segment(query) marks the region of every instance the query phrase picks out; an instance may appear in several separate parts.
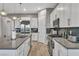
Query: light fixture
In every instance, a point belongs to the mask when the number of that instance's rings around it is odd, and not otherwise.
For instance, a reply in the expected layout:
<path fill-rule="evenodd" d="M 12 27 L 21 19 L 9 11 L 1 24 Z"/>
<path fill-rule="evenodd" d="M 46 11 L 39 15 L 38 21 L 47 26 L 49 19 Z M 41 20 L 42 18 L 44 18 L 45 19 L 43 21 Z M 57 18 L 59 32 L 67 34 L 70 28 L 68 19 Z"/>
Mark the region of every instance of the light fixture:
<path fill-rule="evenodd" d="M 13 19 L 16 20 L 18 18 L 14 16 Z"/>
<path fill-rule="evenodd" d="M 65 9 L 63 7 L 59 7 L 59 8 L 56 9 L 59 10 L 61 11 Z"/>
<path fill-rule="evenodd" d="M 0 13 L 2 16 L 8 15 L 7 14 L 4 9 L 4 2 L 2 6 L 2 11 Z"/>
<path fill-rule="evenodd" d="M 41 10 L 41 8 L 37 8 L 37 10 Z"/>
<path fill-rule="evenodd" d="M 25 11 L 26 11 L 26 8 L 22 9 Z"/>

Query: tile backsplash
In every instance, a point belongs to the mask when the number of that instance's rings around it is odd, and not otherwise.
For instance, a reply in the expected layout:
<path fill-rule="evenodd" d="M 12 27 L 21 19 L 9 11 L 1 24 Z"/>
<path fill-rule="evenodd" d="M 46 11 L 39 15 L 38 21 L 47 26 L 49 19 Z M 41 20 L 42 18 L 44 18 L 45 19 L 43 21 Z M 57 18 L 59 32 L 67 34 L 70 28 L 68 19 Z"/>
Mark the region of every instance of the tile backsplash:
<path fill-rule="evenodd" d="M 70 29 L 69 31 L 73 32 L 70 34 L 73 36 L 79 36 L 79 28 L 75 29 Z"/>
<path fill-rule="evenodd" d="M 79 36 L 79 28 L 75 28 L 69 29 L 71 28 L 68 28 L 64 29 L 60 29 L 59 32 L 60 35 L 64 35 L 65 34 L 75 36 Z M 71 35 L 70 33 L 71 31 Z"/>

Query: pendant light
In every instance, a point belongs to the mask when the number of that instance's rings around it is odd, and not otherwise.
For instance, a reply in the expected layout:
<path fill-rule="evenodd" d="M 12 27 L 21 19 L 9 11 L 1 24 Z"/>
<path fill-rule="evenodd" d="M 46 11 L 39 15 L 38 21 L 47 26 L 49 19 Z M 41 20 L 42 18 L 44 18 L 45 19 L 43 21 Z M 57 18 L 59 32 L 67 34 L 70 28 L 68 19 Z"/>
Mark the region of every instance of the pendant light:
<path fill-rule="evenodd" d="M 4 9 L 4 2 L 2 5 L 2 11 L 0 13 L 2 16 L 6 16 L 7 14 Z"/>
<path fill-rule="evenodd" d="M 16 20 L 18 18 L 15 16 L 14 15 L 13 20 Z"/>
<path fill-rule="evenodd" d="M 20 9 L 21 12 L 21 7 L 22 3 L 19 3 Z M 21 14 L 20 16 L 20 21 L 21 19 Z"/>
<path fill-rule="evenodd" d="M 17 16 L 14 15 L 12 18 L 14 21 L 17 20 Z M 13 9 L 14 14 L 15 12 L 17 10 Z M 14 8 L 16 7 L 12 7 Z"/>

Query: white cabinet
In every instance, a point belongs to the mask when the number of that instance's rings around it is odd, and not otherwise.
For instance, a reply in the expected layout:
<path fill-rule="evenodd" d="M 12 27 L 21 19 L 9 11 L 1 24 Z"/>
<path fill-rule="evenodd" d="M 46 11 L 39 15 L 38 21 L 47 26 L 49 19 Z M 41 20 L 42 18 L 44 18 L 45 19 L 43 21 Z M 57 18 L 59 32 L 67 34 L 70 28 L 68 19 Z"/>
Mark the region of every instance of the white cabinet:
<path fill-rule="evenodd" d="M 38 26 L 37 22 L 38 24 L 37 17 L 32 17 L 34 18 L 31 18 L 30 22 L 31 28 L 38 28 Z"/>
<path fill-rule="evenodd" d="M 58 56 L 59 52 L 59 45 L 54 39 L 54 47 L 53 52 L 53 56 Z"/>
<path fill-rule="evenodd" d="M 59 43 L 59 56 L 67 56 L 67 49 L 61 45 Z"/>
<path fill-rule="evenodd" d="M 79 4 L 77 3 L 75 3 L 71 5 L 71 19 L 70 17 L 71 21 L 70 19 L 71 25 L 70 23 L 71 27 L 79 27 Z"/>
<path fill-rule="evenodd" d="M 5 50 L 1 49 L 0 52 L 0 56 L 16 56 L 17 54 L 16 55 L 16 50 L 11 50 L 5 49 L 7 50 L 3 49 Z"/>
<path fill-rule="evenodd" d="M 79 56 L 79 49 L 68 49 L 68 56 Z"/>
<path fill-rule="evenodd" d="M 53 55 L 56 56 L 67 56 L 67 49 L 60 44 L 54 40 L 54 46 Z"/>
<path fill-rule="evenodd" d="M 67 3 L 62 3 L 64 4 L 60 4 L 56 7 L 61 9 L 57 10 L 60 12 L 57 12 L 57 17 L 61 18 L 60 19 L 60 27 L 79 27 L 79 15 L 78 17 L 79 13 L 79 4 L 75 4 Z"/>
<path fill-rule="evenodd" d="M 60 20 L 60 27 L 69 27 L 70 24 L 69 23 L 70 18 L 71 14 L 71 4 L 65 3 L 67 4 L 63 3 L 61 4 L 59 4 L 56 9 L 57 11 L 57 18 L 61 19 Z"/>
<path fill-rule="evenodd" d="M 27 56 L 30 49 L 30 38 L 28 38 L 17 50 L 17 55 L 20 56 Z"/>
<path fill-rule="evenodd" d="M 54 22 L 51 22 L 57 18 L 61 19 L 60 20 L 60 27 L 79 27 L 79 4 L 77 3 L 72 4 L 74 3 L 60 3 L 52 12 L 50 15 L 50 19 L 51 27 L 53 27 L 52 24 Z"/>
<path fill-rule="evenodd" d="M 56 9 L 57 10 L 57 14 L 56 18 L 59 18 L 60 20 L 60 27 L 64 27 L 65 25 L 64 14 L 64 9 L 63 11 L 64 5 L 65 4 L 59 4 Z"/>
<path fill-rule="evenodd" d="M 70 27 L 70 23 L 71 11 L 71 4 L 65 3 L 67 4 L 63 4 L 63 19 L 62 19 L 64 22 L 63 21 L 64 25 L 63 27 Z"/>
<path fill-rule="evenodd" d="M 17 55 L 22 56 L 24 55 L 23 48 L 24 48 L 24 44 L 22 44 L 17 50 Z"/>
<path fill-rule="evenodd" d="M 25 44 L 24 50 L 25 48 L 24 52 L 24 55 L 28 55 L 28 53 L 30 49 L 30 38 L 27 38 L 29 39 L 25 42 L 24 46 Z"/>
<path fill-rule="evenodd" d="M 38 39 L 38 33 L 32 33 L 32 39 L 33 41 L 37 41 Z"/>
<path fill-rule="evenodd" d="M 74 48 L 74 49 L 67 48 L 63 46 L 63 45 L 58 42 L 54 40 L 52 41 L 54 41 L 54 45 L 53 54 L 55 56 L 79 56 L 79 49 Z"/>
<path fill-rule="evenodd" d="M 58 17 L 60 20 L 60 27 L 64 27 L 68 25 L 66 25 L 67 21 L 65 20 L 65 16 L 63 15 L 65 15 L 64 11 L 65 13 L 64 8 L 64 4 L 59 4 L 52 12 L 50 15 L 50 19 L 51 27 L 53 27 L 53 21 L 57 19 Z"/>
<path fill-rule="evenodd" d="M 55 9 L 51 12 L 50 17 L 50 27 L 53 28 L 53 21 L 55 20 L 56 14 L 56 10 Z"/>

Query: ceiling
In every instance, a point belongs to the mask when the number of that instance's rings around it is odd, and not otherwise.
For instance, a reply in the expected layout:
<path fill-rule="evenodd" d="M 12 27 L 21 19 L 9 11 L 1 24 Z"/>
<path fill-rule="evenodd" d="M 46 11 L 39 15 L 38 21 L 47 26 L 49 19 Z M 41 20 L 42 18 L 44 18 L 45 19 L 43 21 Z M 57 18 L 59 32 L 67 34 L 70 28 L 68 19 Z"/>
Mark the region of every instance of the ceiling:
<path fill-rule="evenodd" d="M 58 4 L 56 3 L 22 3 L 21 5 L 18 3 L 3 3 L 5 4 L 0 3 L 0 12 L 3 8 L 7 13 L 11 14 L 14 13 L 12 14 L 16 13 L 14 14 L 20 13 L 24 14 L 29 13 L 36 13 L 40 10 L 47 8 L 56 8 L 54 7 Z M 3 7 L 4 5 L 4 9 Z"/>

